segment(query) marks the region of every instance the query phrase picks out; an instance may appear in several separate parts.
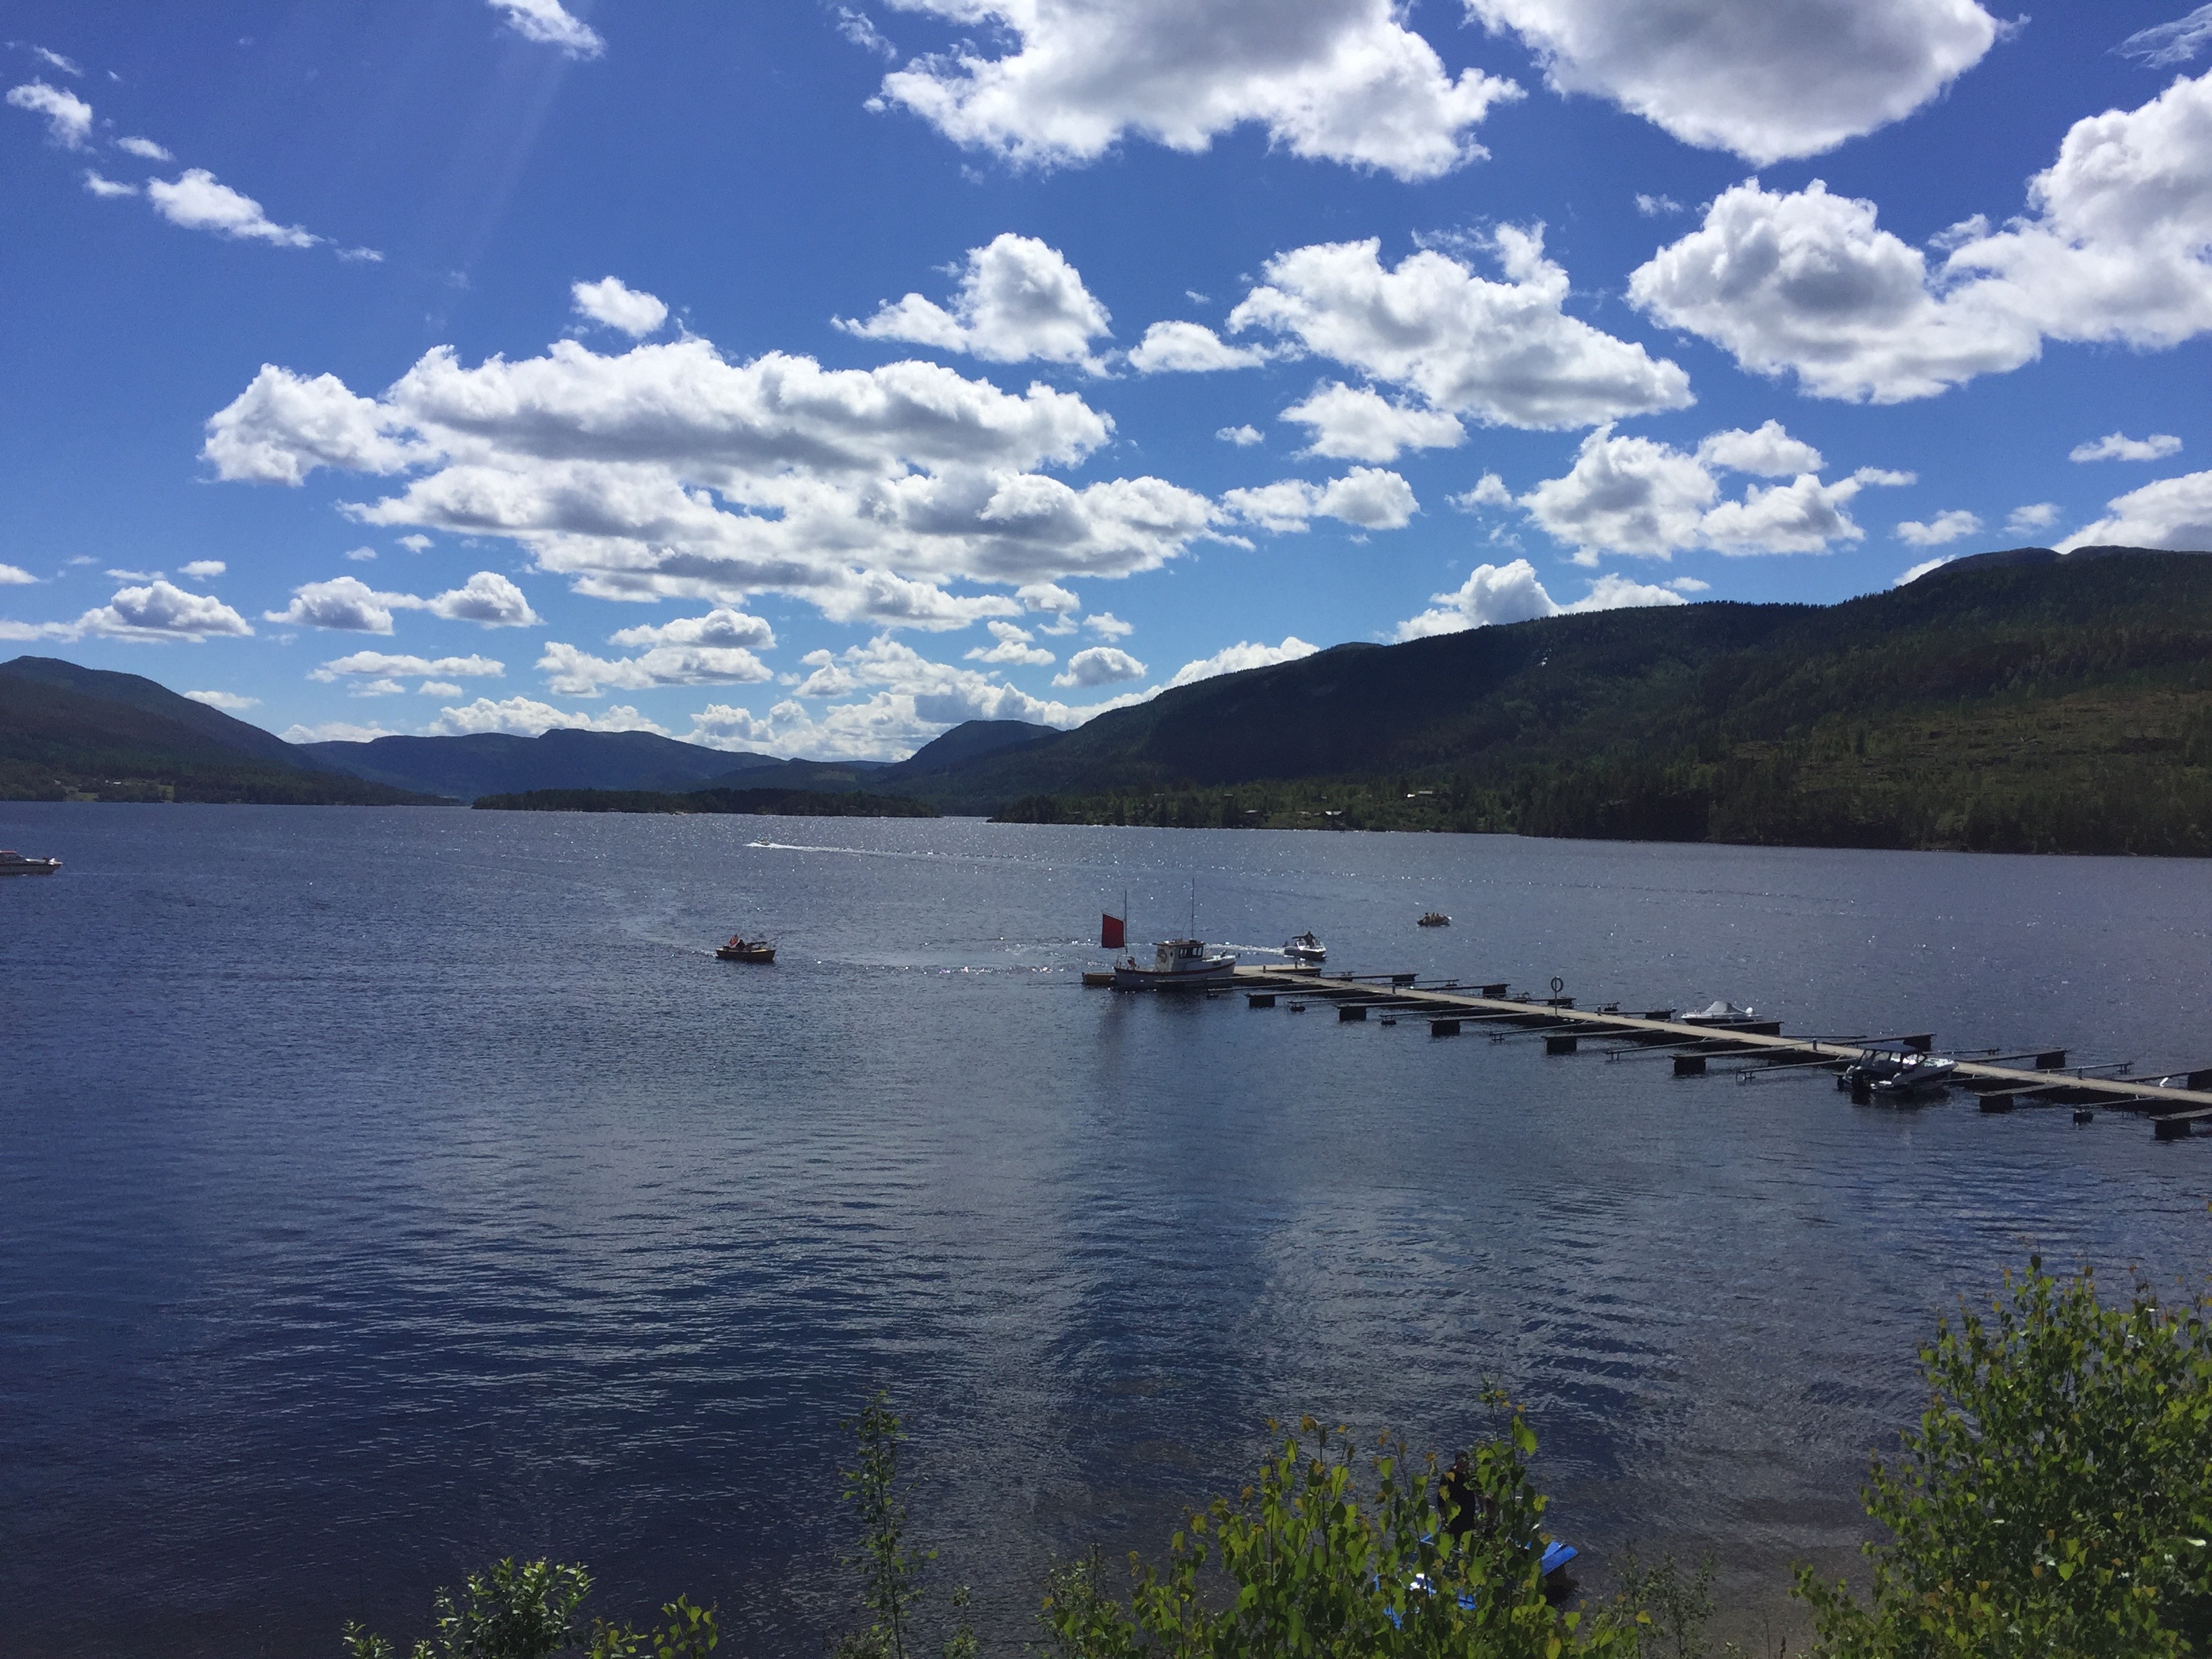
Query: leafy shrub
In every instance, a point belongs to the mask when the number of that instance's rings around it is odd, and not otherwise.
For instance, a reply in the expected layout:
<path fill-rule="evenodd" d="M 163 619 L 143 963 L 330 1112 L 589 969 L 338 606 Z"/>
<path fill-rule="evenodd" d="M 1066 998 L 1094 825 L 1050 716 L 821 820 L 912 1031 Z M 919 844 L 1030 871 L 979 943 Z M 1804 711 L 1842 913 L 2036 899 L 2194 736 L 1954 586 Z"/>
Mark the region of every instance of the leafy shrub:
<path fill-rule="evenodd" d="M 1798 1569 L 1798 1592 L 1812 1607 L 1822 1652 L 1837 1659 L 2004 1659 L 2008 1656 L 2172 1656 L 2212 1651 L 2212 1298 L 2164 1306 L 2141 1284 L 2125 1308 L 2101 1304 L 2088 1269 L 2064 1280 L 2046 1274 L 2038 1256 L 1984 1316 L 1945 1320 L 1920 1359 L 1934 1397 L 1894 1463 L 1875 1462 L 1864 1498 L 1890 1541 L 1866 1546 L 1874 1566 L 1870 1606 Z"/>

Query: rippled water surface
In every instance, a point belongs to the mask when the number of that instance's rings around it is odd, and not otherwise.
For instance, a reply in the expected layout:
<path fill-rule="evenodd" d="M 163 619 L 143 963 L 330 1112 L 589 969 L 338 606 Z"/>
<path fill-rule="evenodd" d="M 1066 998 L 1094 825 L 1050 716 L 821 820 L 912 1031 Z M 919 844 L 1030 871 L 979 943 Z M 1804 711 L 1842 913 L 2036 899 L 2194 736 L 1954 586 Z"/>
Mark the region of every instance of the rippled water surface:
<path fill-rule="evenodd" d="M 0 805 L 0 842 L 66 858 L 62 875 L 0 884 L 0 1652 L 326 1654 L 347 1617 L 412 1634 L 434 1586 L 499 1553 L 554 1553 L 598 1570 L 603 1612 L 638 1613 L 680 1589 L 721 1602 L 744 1655 L 813 1656 L 842 1619 L 836 1424 L 880 1381 L 917 1419 L 922 1527 L 975 1590 L 988 1644 L 1014 1650 L 1045 1561 L 1089 1543 L 1157 1549 L 1180 1507 L 1237 1484 L 1277 1414 L 1306 1411 L 1442 1445 L 1478 1433 L 1486 1376 L 1529 1402 L 1557 1525 L 1601 1562 L 1631 1537 L 1720 1554 L 1735 1606 L 1777 1606 L 1790 1559 L 1844 1561 L 1865 1456 L 1918 1409 L 1911 1353 L 1937 1312 L 2039 1246 L 2057 1258 L 2198 1279 L 2212 1259 L 2212 1137 L 2162 1146 L 2135 1119 L 1853 1109 L 1825 1079 L 1677 1081 L 1656 1064 L 1246 1007 L 1081 991 L 1097 912 L 1127 894 L 1142 938 L 1196 915 L 1206 937 L 1262 946 L 1311 926 L 1341 966 L 1496 978 L 1650 1006 L 1732 997 L 1807 1033 L 1936 1031 L 1944 1046 L 2054 1044 L 2154 1068 L 2211 1062 L 2212 865 L 1547 842 L 1497 838 L 1176 832 L 924 823 Z M 709 946 L 738 927 L 781 939 L 773 969 L 718 963 Z"/>

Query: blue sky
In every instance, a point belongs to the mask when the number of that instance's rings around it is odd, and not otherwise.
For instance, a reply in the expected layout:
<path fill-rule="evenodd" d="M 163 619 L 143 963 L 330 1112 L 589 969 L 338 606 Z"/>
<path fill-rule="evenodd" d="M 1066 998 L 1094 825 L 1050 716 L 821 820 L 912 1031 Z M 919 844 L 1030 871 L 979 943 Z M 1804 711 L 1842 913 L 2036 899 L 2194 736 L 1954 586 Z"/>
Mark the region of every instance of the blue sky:
<path fill-rule="evenodd" d="M 2006 16 L 1956 0 L 871 0 L 865 4 L 384 0 L 185 8 L 0 3 L 4 57 L 0 645 L 147 674 L 291 736 L 637 726 L 731 748 L 890 759 L 973 716 L 1072 723 L 1166 685 L 1349 640 L 1389 640 L 1584 608 L 1720 599 L 1831 600 L 1887 586 L 1927 562 L 1992 547 L 2102 541 L 2212 550 L 2212 8 L 2110 0 Z"/>

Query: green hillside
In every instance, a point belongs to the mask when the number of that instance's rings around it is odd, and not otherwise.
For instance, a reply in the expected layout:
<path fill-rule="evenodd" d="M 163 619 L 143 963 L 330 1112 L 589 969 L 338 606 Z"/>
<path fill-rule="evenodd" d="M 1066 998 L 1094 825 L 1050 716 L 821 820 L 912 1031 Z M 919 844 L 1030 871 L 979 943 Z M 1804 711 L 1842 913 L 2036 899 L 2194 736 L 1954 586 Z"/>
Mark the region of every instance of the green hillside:
<path fill-rule="evenodd" d="M 1093 722 L 1055 743 L 979 759 L 927 793 L 948 807 L 993 800 L 1002 817 L 1024 820 L 1454 829 L 1609 838 L 2212 855 L 2212 558 L 2129 551 L 2126 556 L 1962 562 L 1903 588 L 1827 607 L 1719 604 L 1559 617 L 1388 647 L 1346 647 L 1291 664 L 1194 685 Z"/>
<path fill-rule="evenodd" d="M 289 763 L 283 757 L 292 748 L 268 732 L 185 698 L 143 677 L 86 669 L 56 659 L 26 658 L 0 665 L 0 799 L 368 805 L 420 804 L 426 798 L 383 785 Z"/>

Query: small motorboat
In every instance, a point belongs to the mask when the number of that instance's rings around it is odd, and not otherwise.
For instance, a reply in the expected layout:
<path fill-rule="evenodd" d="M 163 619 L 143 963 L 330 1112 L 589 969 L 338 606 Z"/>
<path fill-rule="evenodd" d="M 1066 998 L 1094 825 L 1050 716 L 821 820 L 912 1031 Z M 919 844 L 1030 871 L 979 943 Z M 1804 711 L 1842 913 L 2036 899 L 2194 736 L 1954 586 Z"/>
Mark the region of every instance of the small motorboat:
<path fill-rule="evenodd" d="M 1431 911 L 1424 914 L 1419 918 L 1417 925 L 1425 927 L 1446 927 L 1451 925 L 1451 917 L 1441 912 Z"/>
<path fill-rule="evenodd" d="M 1913 1052 L 1900 1047 L 1874 1047 L 1837 1074 L 1836 1085 L 1839 1091 L 1849 1091 L 1862 1099 L 1868 1096 L 1875 1082 L 1896 1075 Z"/>
<path fill-rule="evenodd" d="M 0 849 L 0 875 L 51 874 L 58 871 L 63 863 L 58 857 L 34 857 L 8 849 Z"/>
<path fill-rule="evenodd" d="M 719 960 L 767 964 L 774 963 L 776 947 L 771 943 L 763 940 L 747 940 L 740 935 L 732 935 L 727 944 L 716 949 L 715 955 Z"/>
<path fill-rule="evenodd" d="M 1717 1000 L 1702 1010 L 1681 1014 L 1679 1023 L 1691 1024 L 1710 1024 L 1721 1025 L 1739 1024 L 1752 1020 L 1756 1015 L 1753 1008 L 1738 1006 L 1726 1000 Z"/>
<path fill-rule="evenodd" d="M 1954 1059 L 1917 1052 L 1904 1058 L 1895 1069 L 1887 1075 L 1871 1079 L 1869 1085 L 1872 1093 L 1890 1099 L 1900 1099 L 1944 1086 L 1957 1070 L 1958 1063 Z"/>
<path fill-rule="evenodd" d="M 1327 951 L 1325 946 L 1310 929 L 1289 939 L 1282 948 L 1283 954 L 1294 963 L 1318 963 L 1326 960 Z"/>

